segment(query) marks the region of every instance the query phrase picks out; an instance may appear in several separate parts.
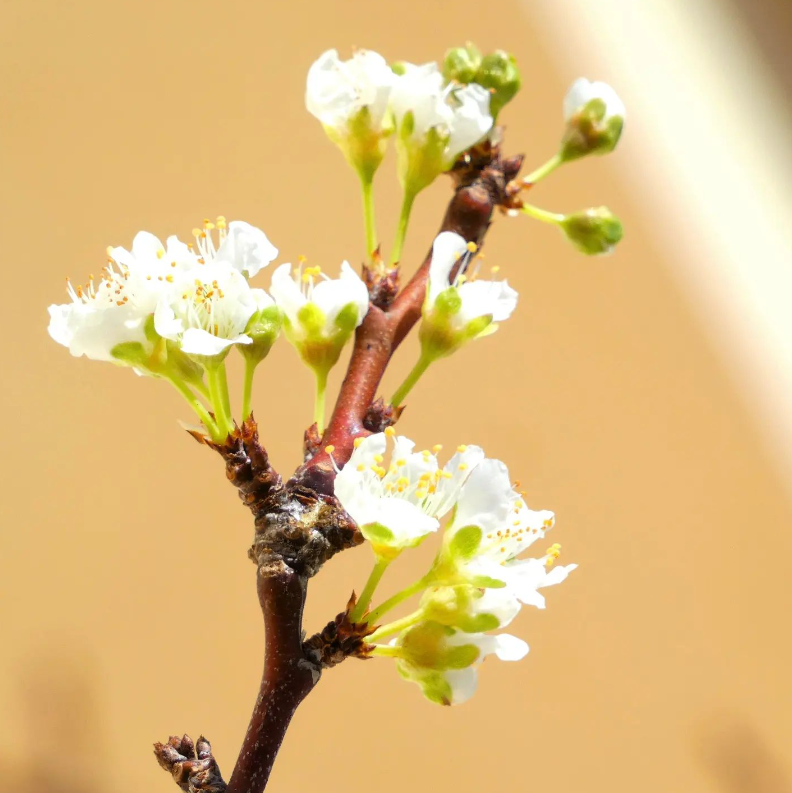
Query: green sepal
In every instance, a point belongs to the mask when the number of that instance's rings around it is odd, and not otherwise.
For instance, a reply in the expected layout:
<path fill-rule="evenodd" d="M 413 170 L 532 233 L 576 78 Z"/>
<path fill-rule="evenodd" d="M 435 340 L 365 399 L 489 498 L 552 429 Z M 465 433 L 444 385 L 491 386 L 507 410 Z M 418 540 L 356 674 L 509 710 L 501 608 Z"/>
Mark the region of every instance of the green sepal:
<path fill-rule="evenodd" d="M 257 365 L 268 355 L 278 336 L 283 325 L 284 315 L 277 306 L 268 306 L 252 316 L 245 331 L 247 335 L 251 337 L 252 343 L 245 345 L 236 345 L 243 356 Z"/>
<path fill-rule="evenodd" d="M 350 119 L 345 129 L 341 130 L 325 125 L 325 130 L 329 138 L 338 145 L 347 160 L 363 180 L 370 182 L 381 163 L 387 150 L 387 141 L 394 129 L 393 120 L 389 113 L 385 115 L 381 128 L 377 129 L 372 125 L 369 107 L 365 106 Z"/>
<path fill-rule="evenodd" d="M 606 103 L 601 99 L 595 97 L 569 119 L 562 141 L 559 154 L 562 160 L 567 162 L 590 154 L 603 155 L 613 151 L 618 143 L 623 130 L 624 120 L 623 116 L 612 116 L 606 119 Z"/>
<path fill-rule="evenodd" d="M 466 561 L 474 557 L 480 546 L 483 534 L 481 528 L 475 525 L 469 525 L 454 531 L 447 546 L 448 552 L 453 558 Z"/>
<path fill-rule="evenodd" d="M 354 332 L 358 324 L 359 318 L 358 306 L 354 302 L 350 302 L 341 309 L 334 320 L 336 326 L 343 332 L 348 335 Z"/>

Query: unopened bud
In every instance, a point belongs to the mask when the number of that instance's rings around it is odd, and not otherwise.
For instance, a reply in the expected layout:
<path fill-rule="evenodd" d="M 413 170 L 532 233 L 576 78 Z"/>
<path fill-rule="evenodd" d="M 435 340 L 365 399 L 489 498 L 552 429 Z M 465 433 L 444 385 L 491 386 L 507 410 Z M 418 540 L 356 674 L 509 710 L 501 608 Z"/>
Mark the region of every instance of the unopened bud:
<path fill-rule="evenodd" d="M 514 98 L 521 86 L 521 77 L 514 56 L 502 50 L 498 50 L 485 56 L 481 61 L 475 81 L 491 92 L 490 107 L 490 113 L 495 120 L 501 109 Z"/>
<path fill-rule="evenodd" d="M 443 64 L 443 75 L 448 82 L 454 81 L 466 84 L 475 81 L 482 61 L 481 52 L 469 41 L 464 47 L 457 47 L 447 50 Z"/>
<path fill-rule="evenodd" d="M 570 241 L 581 251 L 590 255 L 609 253 L 622 238 L 623 234 L 623 227 L 618 218 L 612 214 L 608 208 L 603 206 L 568 215 L 559 225 Z"/>
<path fill-rule="evenodd" d="M 591 82 L 582 78 L 574 82 L 564 100 L 564 110 L 567 126 L 562 142 L 560 154 L 563 160 L 568 161 L 590 154 L 605 154 L 613 151 L 619 140 L 623 129 L 625 112 L 624 104 L 613 89 L 607 84 L 600 82 Z"/>

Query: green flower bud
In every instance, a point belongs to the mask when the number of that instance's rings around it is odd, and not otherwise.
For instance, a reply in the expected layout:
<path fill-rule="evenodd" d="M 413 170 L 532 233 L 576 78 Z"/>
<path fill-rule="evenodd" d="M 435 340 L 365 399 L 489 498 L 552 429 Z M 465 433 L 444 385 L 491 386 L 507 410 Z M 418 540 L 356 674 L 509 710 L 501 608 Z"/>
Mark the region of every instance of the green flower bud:
<path fill-rule="evenodd" d="M 277 338 L 283 323 L 283 314 L 277 306 L 269 306 L 252 315 L 245 333 L 253 339 L 251 344 L 244 345 L 240 344 L 238 348 L 244 357 L 256 364 L 260 363 L 268 354 Z"/>
<path fill-rule="evenodd" d="M 567 237 L 579 250 L 589 255 L 597 255 L 611 252 L 623 237 L 623 227 L 618 218 L 612 214 L 608 208 L 604 206 L 569 215 L 558 225 Z"/>
<path fill-rule="evenodd" d="M 496 119 L 501 109 L 514 98 L 521 86 L 521 77 L 514 56 L 502 50 L 497 50 L 482 59 L 474 81 L 491 91 L 490 110 L 492 117 Z"/>
<path fill-rule="evenodd" d="M 476 77 L 482 61 L 481 52 L 469 41 L 466 46 L 452 48 L 447 51 L 444 59 L 442 71 L 445 78 L 449 82 L 454 81 L 465 84 L 476 81 Z"/>

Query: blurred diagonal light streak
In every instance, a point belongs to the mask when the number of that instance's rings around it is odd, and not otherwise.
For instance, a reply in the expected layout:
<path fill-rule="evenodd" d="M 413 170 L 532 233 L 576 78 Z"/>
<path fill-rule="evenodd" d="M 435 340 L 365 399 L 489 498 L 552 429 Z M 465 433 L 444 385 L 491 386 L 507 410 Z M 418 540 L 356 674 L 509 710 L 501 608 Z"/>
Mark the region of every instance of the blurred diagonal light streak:
<path fill-rule="evenodd" d="M 631 161 L 622 169 L 628 174 L 663 253 L 700 316 L 706 330 L 744 397 L 792 495 L 792 193 L 792 110 L 777 81 L 725 0 L 538 0 L 523 0 L 525 11 L 544 31 L 561 71 L 571 79 L 580 76 L 612 82 L 626 103 L 628 144 L 620 154 Z"/>

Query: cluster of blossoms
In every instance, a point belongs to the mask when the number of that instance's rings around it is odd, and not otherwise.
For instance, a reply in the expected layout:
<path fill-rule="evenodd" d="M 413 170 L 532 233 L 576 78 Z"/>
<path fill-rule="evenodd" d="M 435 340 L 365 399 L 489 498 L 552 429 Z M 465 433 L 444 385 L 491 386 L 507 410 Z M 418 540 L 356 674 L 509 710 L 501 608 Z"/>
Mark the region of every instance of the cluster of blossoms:
<path fill-rule="evenodd" d="M 316 379 L 315 425 L 322 436 L 327 376 L 370 309 L 369 285 L 396 272 L 415 197 L 443 173 L 498 151 L 498 115 L 519 90 L 521 80 L 513 57 L 500 51 L 483 56 L 471 45 L 450 50 L 442 64 L 387 63 L 379 54 L 361 49 L 345 62 L 331 49 L 314 62 L 307 77 L 306 105 L 355 170 L 362 186 L 366 235 L 365 281 L 344 261 L 338 278 L 327 277 L 318 266 L 282 264 L 275 268 L 268 291 L 249 282 L 279 255 L 263 231 L 242 221 L 205 221 L 190 243 L 140 232 L 130 248 L 109 248 L 100 279 L 68 288 L 70 302 L 50 307 L 49 335 L 76 355 L 119 364 L 172 383 L 196 412 L 213 443 L 222 444 L 236 431 L 224 362 L 233 347 L 245 360 L 241 419 L 251 418 L 253 375 L 282 331 Z M 438 449 L 416 452 L 413 442 L 389 430 L 356 440 L 350 460 L 335 473 L 335 496 L 368 540 L 375 556 L 374 571 L 348 617 L 373 627 L 373 654 L 395 658 L 400 675 L 418 684 L 430 701 L 445 704 L 461 703 L 475 691 L 478 664 L 490 653 L 504 660 L 519 660 L 529 651 L 523 640 L 497 631 L 509 625 L 524 604 L 545 608 L 541 589 L 563 581 L 575 565 L 557 566 L 558 544 L 537 557 L 520 557 L 554 525 L 553 513 L 529 509 L 503 463 L 486 457 L 479 446 L 461 446 L 443 467 L 437 460 Z M 419 329 L 420 359 L 389 401 L 398 408 L 430 364 L 455 352 L 468 342 L 492 334 L 515 310 L 518 294 L 505 280 L 479 277 L 483 261 L 476 244 L 446 230 L 434 239 Z M 564 101 L 565 127 L 558 152 L 534 172 L 505 186 L 502 207 L 510 216 L 523 213 L 557 226 L 574 245 L 587 254 L 608 253 L 622 237 L 621 223 L 603 206 L 563 216 L 523 203 L 519 196 L 564 163 L 614 150 L 624 125 L 624 106 L 609 85 L 580 79 L 573 84 Z M 393 136 L 404 199 L 388 267 L 384 265 L 375 228 L 372 184 Z M 371 609 L 372 597 L 387 567 L 403 552 L 438 532 L 445 517 L 441 546 L 429 571 L 418 582 Z M 418 609 L 385 625 L 380 617 L 411 597 L 420 597 Z M 394 445 L 386 464 L 389 439 Z"/>
<path fill-rule="evenodd" d="M 553 544 L 541 558 L 518 558 L 554 525 L 554 513 L 529 509 L 502 462 L 487 458 L 478 446 L 461 446 L 442 468 L 437 460 L 438 449 L 415 452 L 413 442 L 389 429 L 359 441 L 351 458 L 336 477 L 335 493 L 368 540 L 376 557 L 374 571 L 352 615 L 376 625 L 384 614 L 412 596 L 421 595 L 418 610 L 379 628 L 371 635 L 375 655 L 394 657 L 401 676 L 418 684 L 428 700 L 445 705 L 462 703 L 474 693 L 477 680 L 476 666 L 490 653 L 503 660 L 519 660 L 527 654 L 528 646 L 515 636 L 490 632 L 508 626 L 524 604 L 545 608 L 542 588 L 562 582 L 577 565 L 553 566 L 561 547 Z M 388 565 L 406 549 L 416 546 L 440 528 L 440 520 L 449 514 L 440 550 L 426 576 L 366 614 L 373 592 Z M 394 441 L 386 462 L 388 437 Z M 389 636 L 395 636 L 386 646 L 378 643 Z"/>

